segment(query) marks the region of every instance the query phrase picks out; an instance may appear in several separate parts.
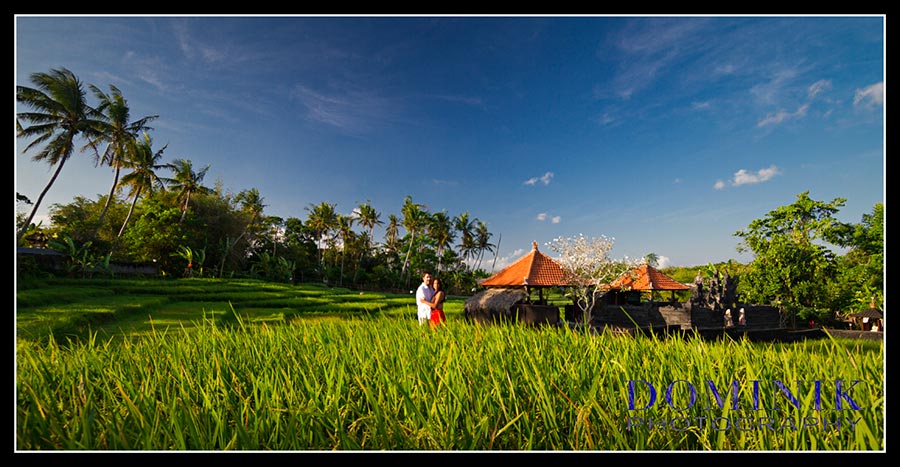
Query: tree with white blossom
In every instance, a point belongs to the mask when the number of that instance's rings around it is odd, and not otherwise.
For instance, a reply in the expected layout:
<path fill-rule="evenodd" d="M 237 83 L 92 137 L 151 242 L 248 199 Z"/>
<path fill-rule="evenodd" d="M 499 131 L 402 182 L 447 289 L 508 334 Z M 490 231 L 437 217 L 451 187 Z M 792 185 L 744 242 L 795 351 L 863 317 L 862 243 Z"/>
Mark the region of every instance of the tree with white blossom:
<path fill-rule="evenodd" d="M 614 244 L 614 239 L 603 236 L 592 238 L 588 238 L 581 234 L 576 237 L 558 237 L 547 243 L 548 247 L 559 255 L 556 259 L 563 271 L 568 290 L 567 296 L 572 298 L 577 308 L 583 313 L 584 323 L 590 323 L 594 307 L 607 290 L 605 286 L 609 284 L 637 266 L 637 261 L 625 257 L 621 260 L 613 260 L 608 256 Z"/>

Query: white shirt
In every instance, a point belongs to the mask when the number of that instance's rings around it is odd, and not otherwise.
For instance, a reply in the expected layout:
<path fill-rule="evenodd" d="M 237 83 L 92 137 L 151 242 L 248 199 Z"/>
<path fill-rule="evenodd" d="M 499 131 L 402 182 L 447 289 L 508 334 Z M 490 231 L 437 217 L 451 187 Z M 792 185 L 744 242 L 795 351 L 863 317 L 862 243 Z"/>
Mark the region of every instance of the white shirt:
<path fill-rule="evenodd" d="M 428 286 L 423 282 L 418 288 L 416 292 L 417 316 L 420 323 L 423 323 L 429 321 L 431 317 L 431 309 L 430 305 L 420 302 L 423 298 L 427 301 L 432 301 L 434 293 L 434 289 Z"/>

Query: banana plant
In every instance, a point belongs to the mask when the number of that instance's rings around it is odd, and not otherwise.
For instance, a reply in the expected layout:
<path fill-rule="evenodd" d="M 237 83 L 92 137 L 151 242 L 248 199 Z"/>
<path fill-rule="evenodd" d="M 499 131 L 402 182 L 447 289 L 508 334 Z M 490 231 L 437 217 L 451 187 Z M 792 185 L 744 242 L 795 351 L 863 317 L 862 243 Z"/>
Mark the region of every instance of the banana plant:
<path fill-rule="evenodd" d="M 89 249 L 93 241 L 88 241 L 81 245 L 76 245 L 74 241 L 70 236 L 66 235 L 61 242 L 57 240 L 51 240 L 47 243 L 51 248 L 62 253 L 67 257 L 66 267 L 68 275 L 72 275 L 80 269 L 82 278 L 87 277 L 87 272 L 93 268 L 94 264 L 94 259 L 91 255 Z"/>

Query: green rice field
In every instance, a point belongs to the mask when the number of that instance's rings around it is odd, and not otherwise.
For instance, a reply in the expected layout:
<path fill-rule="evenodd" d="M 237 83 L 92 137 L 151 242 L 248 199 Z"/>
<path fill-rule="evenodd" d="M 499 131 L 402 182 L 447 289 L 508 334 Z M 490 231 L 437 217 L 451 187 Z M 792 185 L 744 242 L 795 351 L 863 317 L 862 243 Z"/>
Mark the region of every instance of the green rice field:
<path fill-rule="evenodd" d="M 15 450 L 22 451 L 594 451 L 636 452 L 659 451 L 883 451 L 885 447 L 884 342 L 830 338 L 789 343 L 752 343 L 746 340 L 654 337 L 587 333 L 566 327 L 470 324 L 463 317 L 463 297 L 451 297 L 446 306 L 447 324 L 435 330 L 417 324 L 412 296 L 237 280 L 192 279 L 175 281 L 57 280 L 18 285 L 17 303 Z"/>

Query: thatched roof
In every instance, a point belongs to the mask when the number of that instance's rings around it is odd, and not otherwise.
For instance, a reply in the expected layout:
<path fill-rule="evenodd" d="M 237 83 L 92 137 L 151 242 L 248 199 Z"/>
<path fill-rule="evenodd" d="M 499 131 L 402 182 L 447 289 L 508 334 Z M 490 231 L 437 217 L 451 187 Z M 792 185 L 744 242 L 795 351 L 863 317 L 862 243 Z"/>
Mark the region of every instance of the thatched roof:
<path fill-rule="evenodd" d="M 479 285 L 486 287 L 519 287 L 523 286 L 536 287 L 548 287 L 565 285 L 564 273 L 560 265 L 552 258 L 538 251 L 537 242 L 533 242 L 531 251 L 502 270 L 490 277 L 479 281 Z"/>
<path fill-rule="evenodd" d="M 667 291 L 690 290 L 690 286 L 679 282 L 664 274 L 658 270 L 650 266 L 645 264 L 624 274 L 610 284 L 610 289 L 628 289 L 640 291 Z"/>
<path fill-rule="evenodd" d="M 488 288 L 466 299 L 464 306 L 464 311 L 474 311 L 476 310 L 498 312 L 506 312 L 515 304 L 525 300 L 527 296 L 523 288 Z"/>

